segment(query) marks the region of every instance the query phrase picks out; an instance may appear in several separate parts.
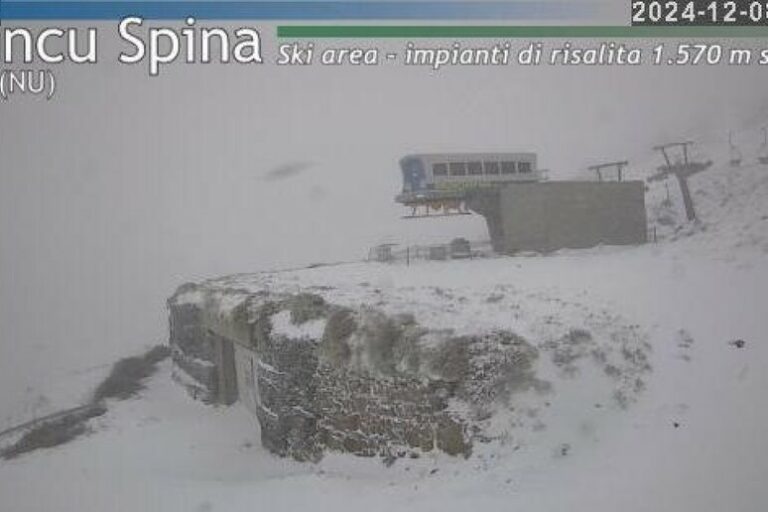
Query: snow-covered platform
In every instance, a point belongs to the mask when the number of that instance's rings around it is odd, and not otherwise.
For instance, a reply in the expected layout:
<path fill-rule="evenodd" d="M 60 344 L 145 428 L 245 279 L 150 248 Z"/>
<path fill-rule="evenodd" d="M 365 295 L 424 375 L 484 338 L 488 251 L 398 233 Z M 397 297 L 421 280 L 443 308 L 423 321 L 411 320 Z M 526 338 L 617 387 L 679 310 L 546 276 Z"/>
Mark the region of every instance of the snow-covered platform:
<path fill-rule="evenodd" d="M 519 262 L 503 258 L 401 267 L 375 264 L 349 264 L 292 271 L 233 276 L 182 286 L 170 301 L 171 335 L 177 379 L 195 396 L 212 403 L 241 403 L 259 418 L 264 446 L 278 454 L 314 460 L 331 450 L 386 457 L 418 456 L 433 449 L 468 456 L 476 443 L 506 442 L 547 427 L 547 416 L 579 407 L 620 409 L 628 407 L 646 387 L 651 347 L 642 328 L 608 308 L 598 308 L 583 299 L 518 287 L 514 275 Z"/>

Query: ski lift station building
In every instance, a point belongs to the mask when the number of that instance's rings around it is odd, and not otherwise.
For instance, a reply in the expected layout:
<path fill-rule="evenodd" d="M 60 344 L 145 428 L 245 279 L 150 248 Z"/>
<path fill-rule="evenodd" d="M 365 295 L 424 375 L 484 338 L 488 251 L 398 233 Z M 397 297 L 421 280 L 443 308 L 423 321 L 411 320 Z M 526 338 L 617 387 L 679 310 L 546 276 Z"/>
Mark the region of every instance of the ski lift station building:
<path fill-rule="evenodd" d="M 536 153 L 447 153 L 408 155 L 400 160 L 403 183 L 402 193 L 396 197 L 396 201 L 412 209 L 410 217 L 478 213 L 485 217 L 494 251 L 507 254 L 525 251 L 547 252 L 565 248 L 585 248 L 600 245 L 631 245 L 645 243 L 647 239 L 647 225 L 645 205 L 645 184 L 641 181 L 624 181 L 619 173 L 616 180 L 582 181 L 546 181 L 538 167 Z"/>

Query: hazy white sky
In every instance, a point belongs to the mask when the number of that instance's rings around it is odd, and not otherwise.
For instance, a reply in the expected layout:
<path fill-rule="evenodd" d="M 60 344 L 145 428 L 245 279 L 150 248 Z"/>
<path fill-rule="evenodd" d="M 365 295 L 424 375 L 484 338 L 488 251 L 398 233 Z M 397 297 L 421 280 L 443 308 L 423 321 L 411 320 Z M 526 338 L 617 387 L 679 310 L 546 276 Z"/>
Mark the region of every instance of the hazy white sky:
<path fill-rule="evenodd" d="M 477 217 L 436 221 L 404 221 L 393 199 L 400 186 L 397 160 L 407 152 L 456 151 L 535 151 L 554 176 L 572 174 L 599 160 L 647 155 L 650 146 L 667 138 L 728 129 L 765 108 L 765 68 L 487 68 L 430 70 L 389 65 L 373 68 L 305 67 L 177 66 L 165 68 L 159 78 L 148 79 L 144 67 L 115 65 L 116 39 L 103 38 L 102 63 L 89 68 L 57 68 L 60 90 L 51 102 L 15 99 L 0 106 L 0 375 L 9 383 L 22 371 L 42 374 L 61 357 L 70 357 L 75 345 L 87 361 L 102 362 L 114 355 L 100 350 L 105 338 L 124 340 L 125 352 L 165 338 L 164 299 L 183 281 L 214 275 L 365 256 L 368 247 L 384 239 L 409 240 L 485 236 L 483 221 Z M 44 359 L 17 362 L 11 354 L 16 343 L 38 344 Z M 282 180 L 264 180 L 264 175 L 279 166 L 299 162 L 314 164 Z M 272 61 L 276 44 L 268 27 L 265 54 Z M 401 48 L 406 41 L 388 41 L 391 48 Z"/>

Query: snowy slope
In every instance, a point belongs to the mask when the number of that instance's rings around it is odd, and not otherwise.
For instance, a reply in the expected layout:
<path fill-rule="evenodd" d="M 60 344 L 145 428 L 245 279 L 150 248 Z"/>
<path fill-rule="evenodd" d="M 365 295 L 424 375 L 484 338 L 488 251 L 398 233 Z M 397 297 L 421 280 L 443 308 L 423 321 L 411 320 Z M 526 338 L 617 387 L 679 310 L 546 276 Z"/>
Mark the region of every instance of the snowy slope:
<path fill-rule="evenodd" d="M 709 248 L 728 252 L 754 249 L 757 254 L 768 255 L 768 165 L 752 164 L 736 168 L 722 167 L 693 178 L 693 193 L 695 203 L 700 211 L 705 232 L 702 237 L 707 240 Z"/>
<path fill-rule="evenodd" d="M 686 220 L 676 179 L 671 177 L 664 181 L 655 181 L 648 184 L 647 203 L 650 225 L 656 227 L 660 238 L 667 240 L 687 239 L 693 234 L 698 235 L 686 245 L 692 251 L 733 260 L 748 255 L 761 257 L 768 254 L 768 165 L 758 163 L 756 158 L 743 159 L 741 165 L 733 168 L 723 156 L 727 148 L 710 145 L 707 150 L 695 153 L 694 161 L 715 161 L 710 168 L 689 178 L 690 186 L 698 221 L 692 226 Z M 647 177 L 655 173 L 655 166 L 660 164 L 660 157 L 656 156 L 634 174 L 638 177 Z"/>
<path fill-rule="evenodd" d="M 639 401 L 626 410 L 565 409 L 562 418 L 547 418 L 548 428 L 535 433 L 524 446 L 494 444 L 480 449 L 467 461 L 442 457 L 403 461 L 388 469 L 378 461 L 331 455 L 317 465 L 303 465 L 271 457 L 259 448 L 256 421 L 239 408 L 212 409 L 193 402 L 171 383 L 166 371 L 155 379 L 146 398 L 118 405 L 97 427 L 98 433 L 51 452 L 41 452 L 0 465 L 0 495 L 8 510 L 104 510 L 119 502 L 125 510 L 251 510 L 255 505 L 291 511 L 308 505 L 318 510 L 390 510 L 394 507 L 423 510 L 464 510 L 471 505 L 504 511 L 515 505 L 529 510 L 573 509 L 612 510 L 759 510 L 768 498 L 763 479 L 768 470 L 764 390 L 768 384 L 768 351 L 763 339 L 768 327 L 762 306 L 768 298 L 766 268 L 740 267 L 704 258 L 683 264 L 657 245 L 635 249 L 617 249 L 540 258 L 504 259 L 418 267 L 360 266 L 302 271 L 292 275 L 300 282 L 316 287 L 333 279 L 366 277 L 380 287 L 425 287 L 438 282 L 449 293 L 454 284 L 465 290 L 467 275 L 476 277 L 475 290 L 508 282 L 525 297 L 558 297 L 567 305 L 549 304 L 555 316 L 571 302 L 591 305 L 592 311 L 615 310 L 644 327 L 653 346 L 651 375 Z M 747 340 L 743 350 L 727 344 L 735 338 Z M 35 492 L 40 481 L 47 482 L 47 492 Z"/>
<path fill-rule="evenodd" d="M 399 461 L 388 469 L 378 460 L 331 454 L 316 465 L 277 459 L 259 447 L 257 421 L 241 408 L 209 408 L 188 398 L 171 380 L 169 367 L 155 376 L 143 398 L 116 404 L 106 416 L 94 422 L 95 434 L 55 449 L 0 463 L 0 509 L 16 511 L 79 510 L 161 510 L 165 511 L 290 510 L 492 510 L 758 511 L 768 509 L 768 398 L 768 314 L 768 167 L 745 164 L 736 170 L 718 163 L 690 180 L 701 223 L 697 227 L 683 224 L 674 182 L 669 183 L 674 204 L 666 210 L 672 221 L 660 226 L 660 242 L 644 246 L 561 252 L 547 257 L 527 257 L 403 265 L 354 264 L 267 274 L 237 276 L 208 282 L 212 288 L 244 287 L 320 293 L 336 303 L 355 305 L 363 303 L 390 311 L 412 311 L 424 324 L 466 332 L 507 326 L 539 344 L 577 327 L 591 331 L 597 343 L 610 346 L 613 335 L 632 331 L 638 343 L 648 343 L 651 370 L 641 375 L 645 385 L 624 408 L 610 400 L 618 384 L 585 361 L 575 376 L 562 375 L 545 352 L 540 370 L 554 385 L 553 393 L 535 415 L 509 431 L 508 439 L 477 446 L 470 460 L 434 455 Z M 658 204 L 667 194 L 662 182 L 649 184 L 650 219 L 658 223 Z M 508 428 L 502 421 L 488 428 Z M 730 343 L 745 340 L 743 349 Z"/>

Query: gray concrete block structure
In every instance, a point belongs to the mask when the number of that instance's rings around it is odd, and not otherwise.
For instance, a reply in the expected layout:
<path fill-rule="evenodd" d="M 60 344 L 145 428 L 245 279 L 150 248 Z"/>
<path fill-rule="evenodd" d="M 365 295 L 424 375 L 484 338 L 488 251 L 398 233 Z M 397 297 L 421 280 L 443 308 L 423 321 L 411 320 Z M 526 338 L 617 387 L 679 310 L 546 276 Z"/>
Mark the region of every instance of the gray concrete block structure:
<path fill-rule="evenodd" d="M 548 252 L 565 248 L 585 248 L 600 245 L 632 245 L 645 243 L 647 239 L 647 227 L 644 183 L 640 181 L 610 182 L 553 181 L 532 183 L 514 183 L 495 189 L 479 190 L 470 194 L 467 201 L 469 208 L 485 217 L 494 249 L 498 253 L 511 254 L 522 251 Z"/>

